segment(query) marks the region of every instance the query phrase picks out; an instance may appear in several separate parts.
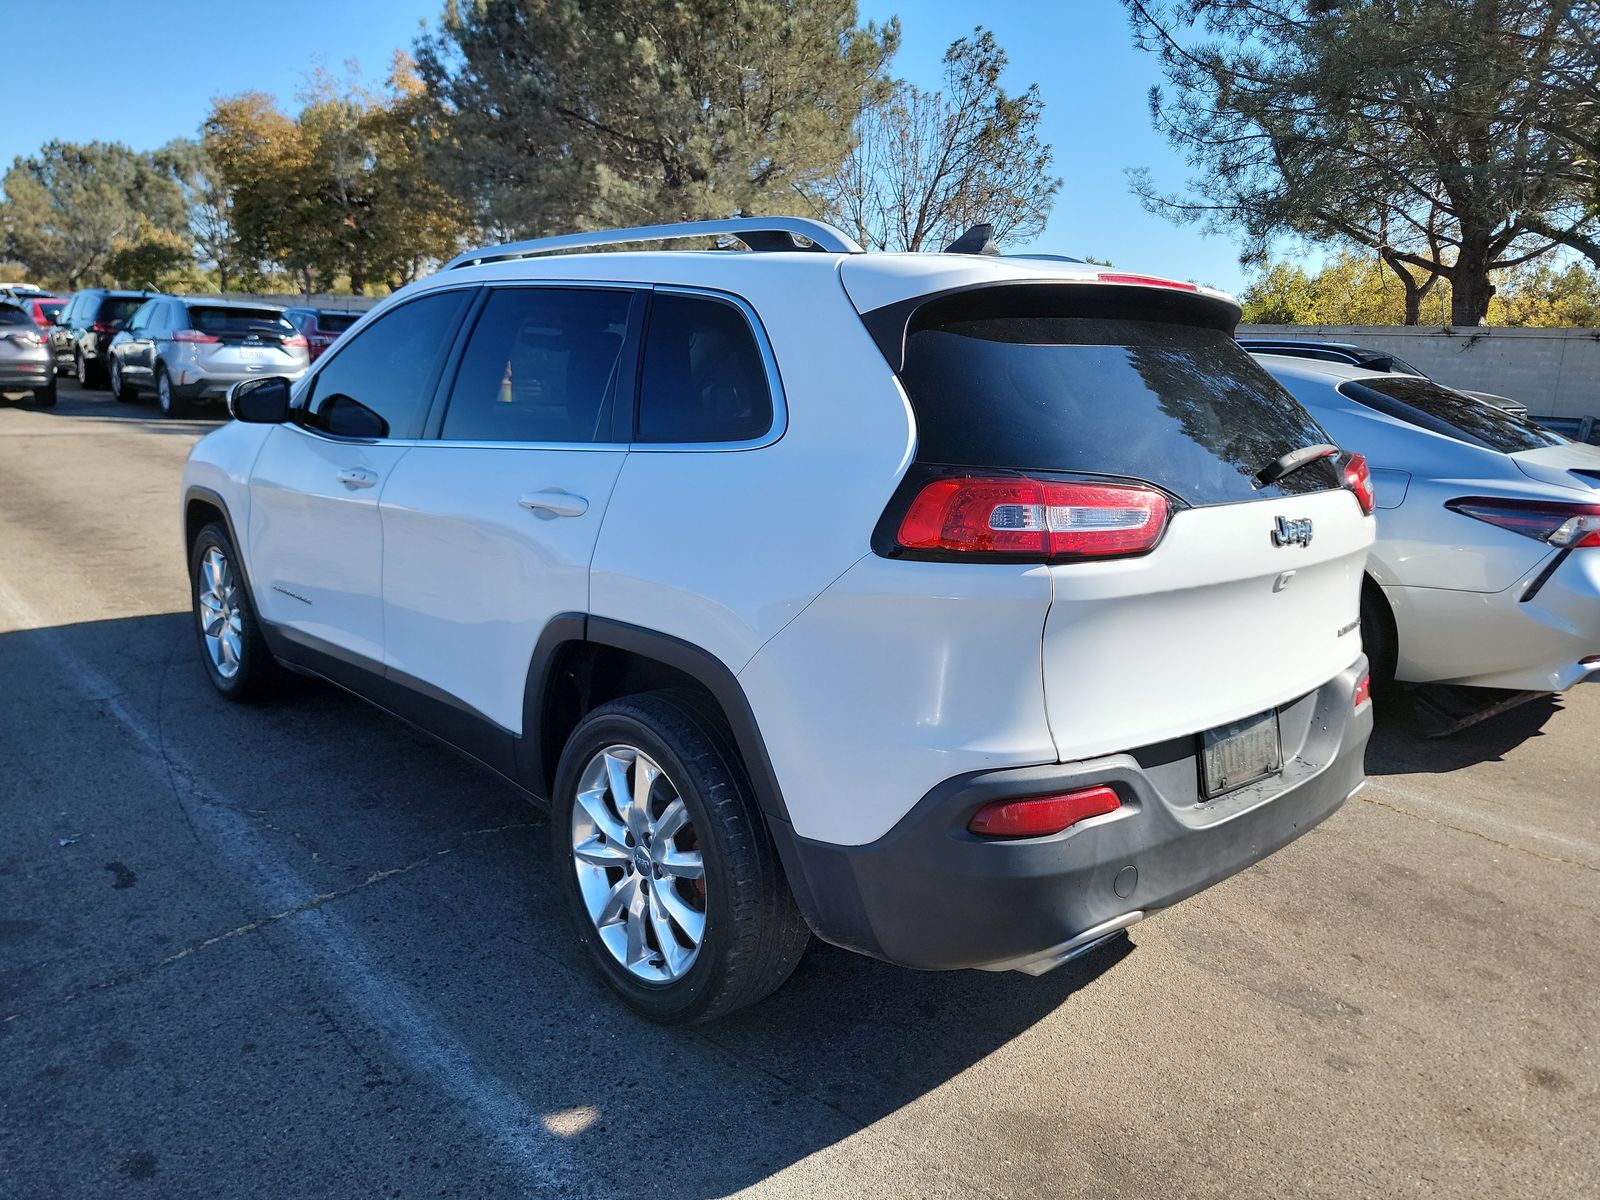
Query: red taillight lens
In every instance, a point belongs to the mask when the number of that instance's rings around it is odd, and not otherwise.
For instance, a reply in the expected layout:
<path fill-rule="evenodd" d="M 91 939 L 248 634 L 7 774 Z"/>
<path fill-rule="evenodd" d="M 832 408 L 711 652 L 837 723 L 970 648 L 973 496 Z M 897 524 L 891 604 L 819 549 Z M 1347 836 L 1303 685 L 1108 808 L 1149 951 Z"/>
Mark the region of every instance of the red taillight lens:
<path fill-rule="evenodd" d="M 207 334 L 201 331 L 192 329 L 178 330 L 171 335 L 173 341 L 192 343 L 216 343 L 220 340 L 215 336 Z"/>
<path fill-rule="evenodd" d="M 293 335 L 282 339 L 282 345 L 286 347 L 304 347 L 308 346 L 308 341 L 306 337 L 302 335 Z"/>
<path fill-rule="evenodd" d="M 1363 673 L 1355 687 L 1353 697 L 1353 709 L 1359 709 L 1371 700 L 1371 680 L 1370 673 Z"/>
<path fill-rule="evenodd" d="M 1196 284 L 1139 274 L 1109 273 L 1098 273 L 1098 281 L 1106 283 L 1110 283 L 1157 287 L 1194 292 L 1199 290 Z"/>
<path fill-rule="evenodd" d="M 115 331 L 115 326 L 109 322 L 99 321 L 95 321 L 90 326 L 91 331 L 99 333 L 110 333 Z"/>
<path fill-rule="evenodd" d="M 1479 497 L 1467 497 L 1448 501 L 1445 506 L 1453 511 L 1558 547 L 1569 548 L 1600 545 L 1600 505 Z"/>
<path fill-rule="evenodd" d="M 1375 507 L 1375 492 L 1367 462 L 1363 455 L 1356 454 L 1349 457 L 1344 465 L 1342 473 L 1345 486 L 1354 493 L 1365 515 L 1371 515 Z"/>
<path fill-rule="evenodd" d="M 1168 498 L 1153 489 L 1120 485 L 1043 481 L 1025 477 L 986 477 L 960 476 L 932 480 L 915 496 L 901 522 L 897 538 L 902 549 L 1010 555 L 1021 557 L 1063 559 L 1121 556 L 1149 551 L 1160 539 L 1170 516 Z"/>
<path fill-rule="evenodd" d="M 1104 785 L 1068 793 L 1023 799 L 994 801 L 981 806 L 969 822 L 968 829 L 972 833 L 990 837 L 1037 837 L 1058 833 L 1085 819 L 1111 812 L 1120 807 L 1121 801 L 1114 790 Z"/>

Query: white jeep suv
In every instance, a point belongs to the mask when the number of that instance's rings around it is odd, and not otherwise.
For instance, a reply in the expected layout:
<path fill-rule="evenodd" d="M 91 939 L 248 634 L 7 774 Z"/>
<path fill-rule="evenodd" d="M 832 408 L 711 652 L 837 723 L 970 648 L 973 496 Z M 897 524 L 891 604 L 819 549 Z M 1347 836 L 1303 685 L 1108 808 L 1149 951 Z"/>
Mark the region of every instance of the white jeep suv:
<path fill-rule="evenodd" d="M 198 443 L 183 474 L 183 520 L 204 669 L 226 697 L 259 696 L 283 667 L 327 678 L 434 733 L 551 805 L 554 855 L 579 933 L 598 968 L 632 1007 L 660 1021 L 706 1020 L 764 996 L 790 975 L 810 935 L 911 967 L 1047 970 L 1268 854 L 1330 815 L 1360 784 L 1371 721 L 1357 604 L 1373 523 L 1364 463 L 1338 453 L 1308 414 L 1232 341 L 1238 306 L 1210 289 L 1068 263 L 977 254 L 866 254 L 836 229 L 799 218 L 750 218 L 555 238 L 473 251 L 376 306 L 299 381 L 253 380 L 234 389 L 231 422 Z M 551 252 L 708 235 L 741 241 L 748 251 Z"/>

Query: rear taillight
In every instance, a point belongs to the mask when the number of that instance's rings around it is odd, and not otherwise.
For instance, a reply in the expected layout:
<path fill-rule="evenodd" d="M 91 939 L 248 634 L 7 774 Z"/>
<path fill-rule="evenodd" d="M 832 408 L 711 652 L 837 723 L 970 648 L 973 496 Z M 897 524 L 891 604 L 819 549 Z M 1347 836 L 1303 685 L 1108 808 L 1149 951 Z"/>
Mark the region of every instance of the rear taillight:
<path fill-rule="evenodd" d="M 1371 678 L 1369 672 L 1364 672 L 1355 687 L 1353 697 L 1353 708 L 1358 710 L 1364 705 L 1370 702 L 1371 696 Z"/>
<path fill-rule="evenodd" d="M 1196 284 L 1137 274 L 1113 273 L 1100 272 L 1097 277 L 1099 282 L 1164 288 L 1194 292 L 1200 290 Z"/>
<path fill-rule="evenodd" d="M 218 343 L 220 338 L 194 329 L 185 329 L 174 332 L 171 336 L 173 341 L 192 343 Z"/>
<path fill-rule="evenodd" d="M 12 342 L 26 346 L 37 346 L 43 344 L 44 338 L 38 333 L 31 330 L 14 331 L 6 335 Z"/>
<path fill-rule="evenodd" d="M 1466 497 L 1448 501 L 1445 506 L 1450 510 L 1551 545 L 1566 548 L 1600 546 L 1600 505 L 1483 497 Z"/>
<path fill-rule="evenodd" d="M 982 836 L 1015 838 L 1047 836 L 1058 833 L 1085 819 L 1114 811 L 1120 807 L 1121 800 L 1111 787 L 1098 786 L 1067 793 L 1020 799 L 994 801 L 980 807 L 969 821 L 968 831 Z"/>
<path fill-rule="evenodd" d="M 1356 454 L 1349 457 L 1342 468 L 1343 485 L 1354 493 L 1365 515 L 1371 515 L 1375 507 L 1375 492 L 1367 462 L 1363 455 Z"/>
<path fill-rule="evenodd" d="M 286 347 L 294 347 L 296 348 L 308 346 L 308 341 L 306 337 L 302 335 L 292 335 L 282 339 L 282 345 Z"/>
<path fill-rule="evenodd" d="M 896 542 L 903 550 L 1002 555 L 1038 559 L 1070 559 L 1124 556 L 1150 551 L 1161 538 L 1170 515 L 1167 497 L 1153 489 L 1111 484 L 1044 481 L 1026 477 L 953 476 L 930 481 L 915 495 L 900 524 Z"/>
<path fill-rule="evenodd" d="M 101 321 L 95 321 L 89 327 L 91 331 L 99 333 L 111 333 L 115 331 L 116 327 L 112 323 Z"/>

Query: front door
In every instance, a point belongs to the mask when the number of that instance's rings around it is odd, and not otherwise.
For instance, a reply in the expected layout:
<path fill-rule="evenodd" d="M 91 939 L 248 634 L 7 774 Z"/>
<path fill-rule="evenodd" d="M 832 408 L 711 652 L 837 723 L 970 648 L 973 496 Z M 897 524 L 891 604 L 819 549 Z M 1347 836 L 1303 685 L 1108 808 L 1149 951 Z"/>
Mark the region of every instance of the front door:
<path fill-rule="evenodd" d="M 297 398 L 296 422 L 273 430 L 256 461 L 250 482 L 249 557 L 252 584 L 261 618 L 308 651 L 344 664 L 381 675 L 384 640 L 382 594 L 383 535 L 378 504 L 395 471 L 420 435 L 443 366 L 469 295 L 467 291 L 434 292 L 390 310 L 326 361 Z"/>

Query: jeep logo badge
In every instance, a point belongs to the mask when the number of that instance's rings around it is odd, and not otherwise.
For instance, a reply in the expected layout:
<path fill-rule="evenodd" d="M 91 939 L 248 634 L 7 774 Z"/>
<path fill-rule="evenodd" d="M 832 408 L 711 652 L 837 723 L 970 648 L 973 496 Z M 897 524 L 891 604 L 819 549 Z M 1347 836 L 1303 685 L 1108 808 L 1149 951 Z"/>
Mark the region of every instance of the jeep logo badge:
<path fill-rule="evenodd" d="M 1284 547 L 1294 544 L 1308 548 L 1312 538 L 1313 529 L 1312 520 L 1305 518 L 1289 519 L 1279 516 L 1271 533 L 1273 544 L 1279 547 Z"/>

